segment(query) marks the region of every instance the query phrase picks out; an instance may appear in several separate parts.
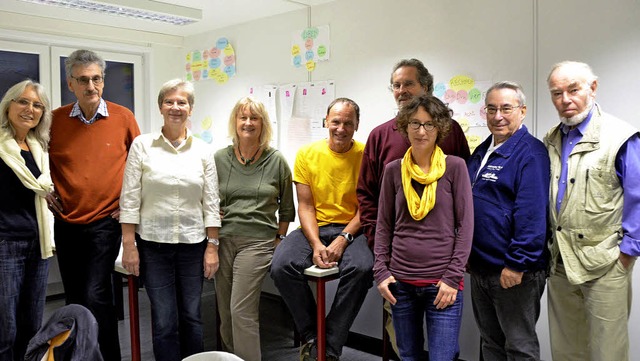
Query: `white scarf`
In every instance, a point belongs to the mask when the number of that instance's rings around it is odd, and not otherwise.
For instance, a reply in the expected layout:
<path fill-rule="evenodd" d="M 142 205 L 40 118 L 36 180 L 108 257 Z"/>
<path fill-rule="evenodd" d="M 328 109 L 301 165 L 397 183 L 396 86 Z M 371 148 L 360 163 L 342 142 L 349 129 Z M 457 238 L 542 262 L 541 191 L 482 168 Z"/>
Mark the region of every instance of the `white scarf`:
<path fill-rule="evenodd" d="M 21 149 L 12 136 L 5 130 L 0 130 L 0 157 L 14 172 L 25 187 L 35 192 L 35 207 L 37 220 L 41 254 L 42 259 L 50 258 L 53 254 L 52 249 L 52 240 L 50 232 L 50 216 L 45 197 L 53 190 L 53 185 L 50 177 L 48 153 L 36 139 L 28 132 L 26 140 L 37 166 L 41 170 L 41 175 L 36 179 L 26 165 L 25 161 L 21 154 Z"/>

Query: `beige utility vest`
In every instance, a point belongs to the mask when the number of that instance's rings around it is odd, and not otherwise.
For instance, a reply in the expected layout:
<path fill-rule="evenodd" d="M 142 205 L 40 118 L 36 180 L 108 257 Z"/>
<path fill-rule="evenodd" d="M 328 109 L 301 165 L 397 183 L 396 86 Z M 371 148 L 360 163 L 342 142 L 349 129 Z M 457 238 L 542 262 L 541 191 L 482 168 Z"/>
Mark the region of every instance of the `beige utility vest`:
<path fill-rule="evenodd" d="M 551 269 L 552 273 L 561 254 L 569 283 L 580 284 L 604 275 L 616 261 L 620 253 L 619 244 L 622 239 L 622 222 L 623 190 L 616 174 L 615 161 L 619 149 L 637 130 L 627 123 L 603 112 L 596 105 L 593 110 L 593 115 L 583 137 L 575 146 L 568 159 L 568 172 L 566 193 L 559 212 L 556 211 L 556 198 L 561 171 L 561 127 L 557 126 L 551 129 L 544 138 L 544 142 L 548 149 L 551 163 L 550 203 L 549 210 L 550 215 L 549 224 L 552 235 L 549 244 L 551 255 Z"/>

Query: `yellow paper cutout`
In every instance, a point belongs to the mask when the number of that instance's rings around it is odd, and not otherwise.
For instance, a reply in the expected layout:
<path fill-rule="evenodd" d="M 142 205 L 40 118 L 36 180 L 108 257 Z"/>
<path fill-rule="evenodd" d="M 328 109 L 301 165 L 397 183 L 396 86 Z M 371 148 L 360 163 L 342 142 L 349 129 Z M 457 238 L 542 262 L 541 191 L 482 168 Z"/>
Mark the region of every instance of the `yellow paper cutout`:
<path fill-rule="evenodd" d="M 193 61 L 191 64 L 191 69 L 192 73 L 194 71 L 203 70 L 206 66 L 206 62 L 204 61 Z"/>
<path fill-rule="evenodd" d="M 227 44 L 223 51 L 226 56 L 233 55 L 234 55 L 234 50 L 231 45 L 232 44 Z"/>
<path fill-rule="evenodd" d="M 475 81 L 471 78 L 467 76 L 462 75 L 458 75 L 451 78 L 449 86 L 450 86 L 450 88 L 456 91 L 463 90 L 469 91 L 470 90 L 474 87 Z"/>
<path fill-rule="evenodd" d="M 217 83 L 222 84 L 226 83 L 229 79 L 228 75 L 218 68 L 209 71 L 209 78 L 210 78 L 214 79 Z"/>
<path fill-rule="evenodd" d="M 212 119 L 210 116 L 206 116 L 201 122 L 201 127 L 203 130 L 207 130 L 207 129 L 211 128 L 212 124 Z"/>
<path fill-rule="evenodd" d="M 481 144 L 482 140 L 482 138 L 478 135 L 467 135 L 466 138 L 471 152 L 472 152 Z"/>
<path fill-rule="evenodd" d="M 306 62 L 306 67 L 309 72 L 314 71 L 316 64 L 313 60 L 310 60 Z"/>
<path fill-rule="evenodd" d="M 464 132 L 466 133 L 469 129 L 469 122 L 467 118 L 462 118 L 457 120 L 461 127 L 463 131 Z"/>

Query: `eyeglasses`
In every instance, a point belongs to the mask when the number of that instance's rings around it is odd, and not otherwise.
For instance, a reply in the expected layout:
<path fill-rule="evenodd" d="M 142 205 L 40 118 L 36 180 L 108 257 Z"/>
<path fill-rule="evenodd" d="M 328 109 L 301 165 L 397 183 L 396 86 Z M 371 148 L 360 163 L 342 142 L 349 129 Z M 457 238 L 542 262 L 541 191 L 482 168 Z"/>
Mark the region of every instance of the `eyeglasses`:
<path fill-rule="evenodd" d="M 393 83 L 389 85 L 389 89 L 392 91 L 397 91 L 401 89 L 402 88 L 411 88 L 415 86 L 416 86 L 417 83 L 414 81 L 406 81 L 401 83 L 399 82 Z"/>
<path fill-rule="evenodd" d="M 103 77 L 98 75 L 91 77 L 82 76 L 77 78 L 71 75 L 71 78 L 76 80 L 79 85 L 85 86 L 89 85 L 90 80 L 95 85 L 102 84 L 104 80 L 104 78 Z"/>
<path fill-rule="evenodd" d="M 34 109 L 38 111 L 43 112 L 45 109 L 45 105 L 39 102 L 33 102 L 27 99 L 23 98 L 18 98 L 20 99 L 12 99 L 12 101 L 19 105 L 21 107 L 25 108 L 30 106 Z"/>
<path fill-rule="evenodd" d="M 504 115 L 508 115 L 512 113 L 515 109 L 520 108 L 523 106 L 521 105 L 515 106 L 507 105 L 506 106 L 498 107 L 500 108 L 493 106 L 485 106 L 486 113 L 490 115 L 495 115 L 499 111 Z"/>
<path fill-rule="evenodd" d="M 424 127 L 425 131 L 430 132 L 428 131 L 432 131 L 437 127 L 432 123 L 421 123 L 417 121 L 410 121 L 408 124 L 409 127 L 414 130 L 419 130 L 420 127 Z"/>

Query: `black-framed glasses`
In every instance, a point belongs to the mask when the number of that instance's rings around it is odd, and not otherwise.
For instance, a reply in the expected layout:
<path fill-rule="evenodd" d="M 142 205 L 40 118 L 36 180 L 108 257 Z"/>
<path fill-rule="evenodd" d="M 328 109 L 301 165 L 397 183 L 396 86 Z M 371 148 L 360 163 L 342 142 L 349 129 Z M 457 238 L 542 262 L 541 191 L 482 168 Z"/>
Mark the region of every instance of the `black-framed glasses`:
<path fill-rule="evenodd" d="M 33 102 L 27 99 L 23 98 L 19 98 L 17 99 L 13 99 L 11 100 L 20 106 L 25 108 L 31 106 L 36 110 L 43 112 L 45 109 L 45 105 L 39 102 Z"/>
<path fill-rule="evenodd" d="M 92 77 L 83 76 L 79 77 L 75 77 L 71 75 L 71 78 L 76 80 L 78 84 L 85 86 L 89 85 L 90 80 L 94 84 L 102 84 L 104 80 L 103 76 L 97 75 L 96 75 Z"/>
<path fill-rule="evenodd" d="M 499 111 L 504 115 L 508 115 L 512 113 L 515 110 L 522 107 L 522 105 L 514 106 L 510 105 L 507 105 L 499 107 L 491 106 L 485 106 L 486 113 L 490 115 L 495 115 Z"/>
<path fill-rule="evenodd" d="M 417 121 L 410 121 L 408 124 L 409 127 L 414 130 L 419 130 L 420 127 L 424 127 L 424 128 L 427 132 L 432 131 L 437 127 L 432 123 L 429 122 L 425 123 L 421 123 Z"/>

